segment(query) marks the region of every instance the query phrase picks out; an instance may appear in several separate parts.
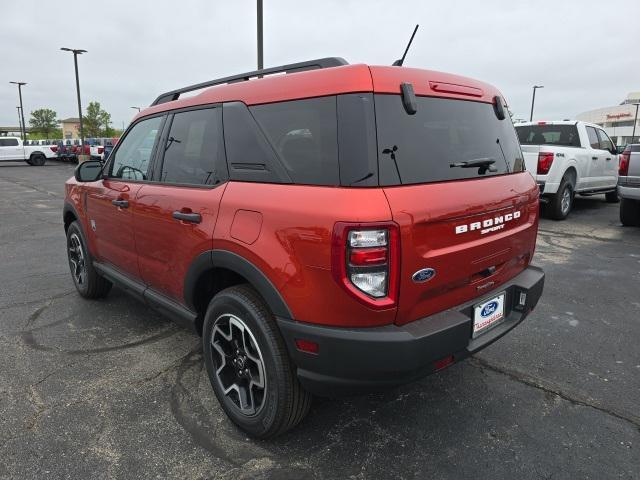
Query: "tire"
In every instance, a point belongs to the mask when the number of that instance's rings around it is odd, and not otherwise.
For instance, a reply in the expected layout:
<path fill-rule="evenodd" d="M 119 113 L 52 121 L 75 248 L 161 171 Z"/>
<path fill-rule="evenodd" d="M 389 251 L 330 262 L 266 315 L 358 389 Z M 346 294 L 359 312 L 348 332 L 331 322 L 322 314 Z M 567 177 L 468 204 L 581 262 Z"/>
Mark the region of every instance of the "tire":
<path fill-rule="evenodd" d="M 42 166 L 44 165 L 46 161 L 46 157 L 42 154 L 32 154 L 30 158 L 30 164 L 36 166 Z"/>
<path fill-rule="evenodd" d="M 560 184 L 560 185 L 556 194 L 552 196 L 546 210 L 550 218 L 557 220 L 562 220 L 566 219 L 572 209 L 574 196 L 573 187 L 570 181 L 565 176 Z"/>
<path fill-rule="evenodd" d="M 238 285 L 219 292 L 211 301 L 205 314 L 203 334 L 203 347 L 206 368 L 216 397 L 230 420 L 246 433 L 257 438 L 268 438 L 281 434 L 297 425 L 307 415 L 311 402 L 311 395 L 303 389 L 297 378 L 284 342 L 277 327 L 273 316 L 257 293 L 248 285 Z"/>
<path fill-rule="evenodd" d="M 69 226 L 67 230 L 67 251 L 71 275 L 75 286 L 79 294 L 83 297 L 91 299 L 103 298 L 108 294 L 112 286 L 111 282 L 99 275 L 92 265 L 92 260 L 87 248 L 85 240 L 78 222 L 74 221 Z"/>
<path fill-rule="evenodd" d="M 617 203 L 621 200 L 620 199 L 618 195 L 617 189 L 609 192 L 606 192 L 605 197 L 607 203 Z"/>
<path fill-rule="evenodd" d="M 640 226 L 640 201 L 629 199 L 622 198 L 620 204 L 620 220 L 623 226 Z"/>

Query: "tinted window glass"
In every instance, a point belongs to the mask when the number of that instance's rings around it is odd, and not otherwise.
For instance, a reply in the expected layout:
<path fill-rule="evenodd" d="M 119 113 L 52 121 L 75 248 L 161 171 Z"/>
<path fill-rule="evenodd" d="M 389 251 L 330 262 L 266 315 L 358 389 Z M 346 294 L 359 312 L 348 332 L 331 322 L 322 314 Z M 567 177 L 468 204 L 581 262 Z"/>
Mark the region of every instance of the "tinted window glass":
<path fill-rule="evenodd" d="M 337 137 L 336 103 L 335 96 L 311 99 L 282 102 L 256 106 L 249 108 L 267 136 L 293 181 L 300 184 L 335 185 L 340 184 L 339 177 Z"/>
<path fill-rule="evenodd" d="M 338 144 L 340 168 L 340 177 L 341 185 L 348 186 L 378 186 L 377 147 L 374 102 L 373 94 L 369 93 L 339 95 L 337 99 L 338 121 Z"/>
<path fill-rule="evenodd" d="M 588 138 L 591 148 L 596 149 L 600 149 L 599 140 L 595 129 L 591 127 L 586 127 L 587 135 L 588 133 Z"/>
<path fill-rule="evenodd" d="M 519 140 L 522 145 L 554 145 L 580 147 L 580 141 L 578 131 L 576 125 L 530 125 L 526 126 L 515 126 Z"/>
<path fill-rule="evenodd" d="M 160 180 L 169 183 L 178 183 L 200 185 L 212 185 L 220 183 L 226 176 L 222 130 L 221 108 L 209 108 L 178 113 L 174 115 L 164 148 L 164 158 L 161 171 Z M 221 165 L 225 173 L 221 175 Z"/>
<path fill-rule="evenodd" d="M 111 177 L 135 180 L 143 180 L 148 178 L 148 172 L 155 142 L 160 127 L 162 122 L 162 117 L 154 117 L 140 122 L 134 125 L 120 144 L 118 150 L 112 154 Z"/>
<path fill-rule="evenodd" d="M 598 129 L 597 132 L 599 138 L 600 148 L 601 149 L 610 151 L 614 149 L 613 144 L 607 135 L 603 130 Z"/>
<path fill-rule="evenodd" d="M 238 102 L 230 102 L 223 105 L 224 132 L 226 151 L 230 178 L 234 180 L 245 181 L 275 183 L 291 183 L 290 177 L 279 161 L 273 149 L 244 103 Z"/>
<path fill-rule="evenodd" d="M 13 146 L 18 146 L 19 144 L 18 140 L 14 138 L 7 138 L 3 139 L 0 139 L 0 146 L 8 146 L 6 147 Z"/>
<path fill-rule="evenodd" d="M 413 116 L 406 113 L 400 95 L 375 95 L 375 104 L 378 138 L 378 150 L 381 185 L 422 183 L 488 176 L 523 170 L 524 166 L 521 150 L 510 119 L 498 120 L 491 104 L 469 101 L 424 97 L 417 97 L 417 111 Z M 494 161 L 490 166 L 496 171 L 489 171 L 488 167 L 461 168 L 463 162 Z"/>

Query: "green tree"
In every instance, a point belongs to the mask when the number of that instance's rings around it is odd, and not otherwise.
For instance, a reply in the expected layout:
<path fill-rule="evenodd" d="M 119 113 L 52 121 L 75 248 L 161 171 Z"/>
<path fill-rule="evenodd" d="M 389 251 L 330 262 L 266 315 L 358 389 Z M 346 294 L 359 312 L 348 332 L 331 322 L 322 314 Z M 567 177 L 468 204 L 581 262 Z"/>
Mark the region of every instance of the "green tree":
<path fill-rule="evenodd" d="M 50 109 L 46 108 L 42 108 L 31 112 L 31 118 L 29 119 L 29 123 L 33 131 L 43 134 L 45 138 L 49 138 L 49 134 L 53 132 L 57 127 L 57 113 Z"/>
<path fill-rule="evenodd" d="M 90 102 L 86 110 L 86 114 L 83 118 L 83 125 L 86 137 L 100 137 L 108 131 L 108 125 L 111 121 L 111 117 L 109 113 L 103 110 L 99 102 Z"/>

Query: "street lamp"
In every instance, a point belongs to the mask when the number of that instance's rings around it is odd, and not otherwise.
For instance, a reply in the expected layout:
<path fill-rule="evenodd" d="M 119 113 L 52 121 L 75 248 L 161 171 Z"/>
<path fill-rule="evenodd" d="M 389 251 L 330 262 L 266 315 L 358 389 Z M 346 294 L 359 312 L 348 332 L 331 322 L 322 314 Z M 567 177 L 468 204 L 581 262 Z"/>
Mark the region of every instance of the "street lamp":
<path fill-rule="evenodd" d="M 631 140 L 629 143 L 634 143 L 635 134 L 636 130 L 636 127 L 638 119 L 638 108 L 640 105 L 640 103 L 634 103 L 633 105 L 637 106 L 636 107 L 635 117 L 633 126 L 633 130 Z"/>
<path fill-rule="evenodd" d="M 532 100 L 530 117 L 530 121 L 532 121 L 534 108 L 535 99 L 536 93 L 536 89 L 540 89 L 545 87 L 544 86 L 534 85 L 533 88 L 533 93 Z"/>
<path fill-rule="evenodd" d="M 65 51 L 72 52 L 74 56 L 75 75 L 76 79 L 77 97 L 79 116 L 80 127 L 81 145 L 81 155 L 84 155 L 84 136 L 82 116 L 82 112 L 80 92 L 79 81 L 78 69 L 77 56 L 87 52 L 86 50 L 65 48 L 64 47 L 59 50 Z"/>
<path fill-rule="evenodd" d="M 28 84 L 24 82 L 20 82 L 10 81 L 9 83 L 17 85 L 18 87 L 20 103 L 20 110 L 22 121 L 21 133 L 23 142 L 26 141 L 26 128 L 24 118 L 23 101 L 22 103 L 21 87 L 25 85 L 27 85 Z"/>
<path fill-rule="evenodd" d="M 139 113 L 141 111 L 141 107 L 133 106 L 129 107 L 132 109 L 136 109 Z"/>

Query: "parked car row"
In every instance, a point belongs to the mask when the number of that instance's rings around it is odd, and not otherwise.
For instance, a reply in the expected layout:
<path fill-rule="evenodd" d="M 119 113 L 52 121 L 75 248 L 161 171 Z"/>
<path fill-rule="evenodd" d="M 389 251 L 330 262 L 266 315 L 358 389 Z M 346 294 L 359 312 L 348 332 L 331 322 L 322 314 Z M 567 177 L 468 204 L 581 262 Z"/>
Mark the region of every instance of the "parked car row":
<path fill-rule="evenodd" d="M 0 137 L 0 161 L 14 162 L 19 161 L 25 161 L 31 165 L 38 166 L 44 165 L 47 159 L 53 159 L 78 163 L 78 156 L 82 154 L 89 156 L 93 160 L 105 160 L 119 139 L 115 138 L 87 138 L 83 150 L 78 139 L 52 140 L 27 140 L 23 142 L 20 137 Z"/>
<path fill-rule="evenodd" d="M 0 162 L 7 162 L 24 161 L 31 165 L 38 166 L 44 165 L 47 159 L 57 158 L 57 147 L 54 145 L 27 145 L 19 137 L 6 137 L 0 137 Z"/>

